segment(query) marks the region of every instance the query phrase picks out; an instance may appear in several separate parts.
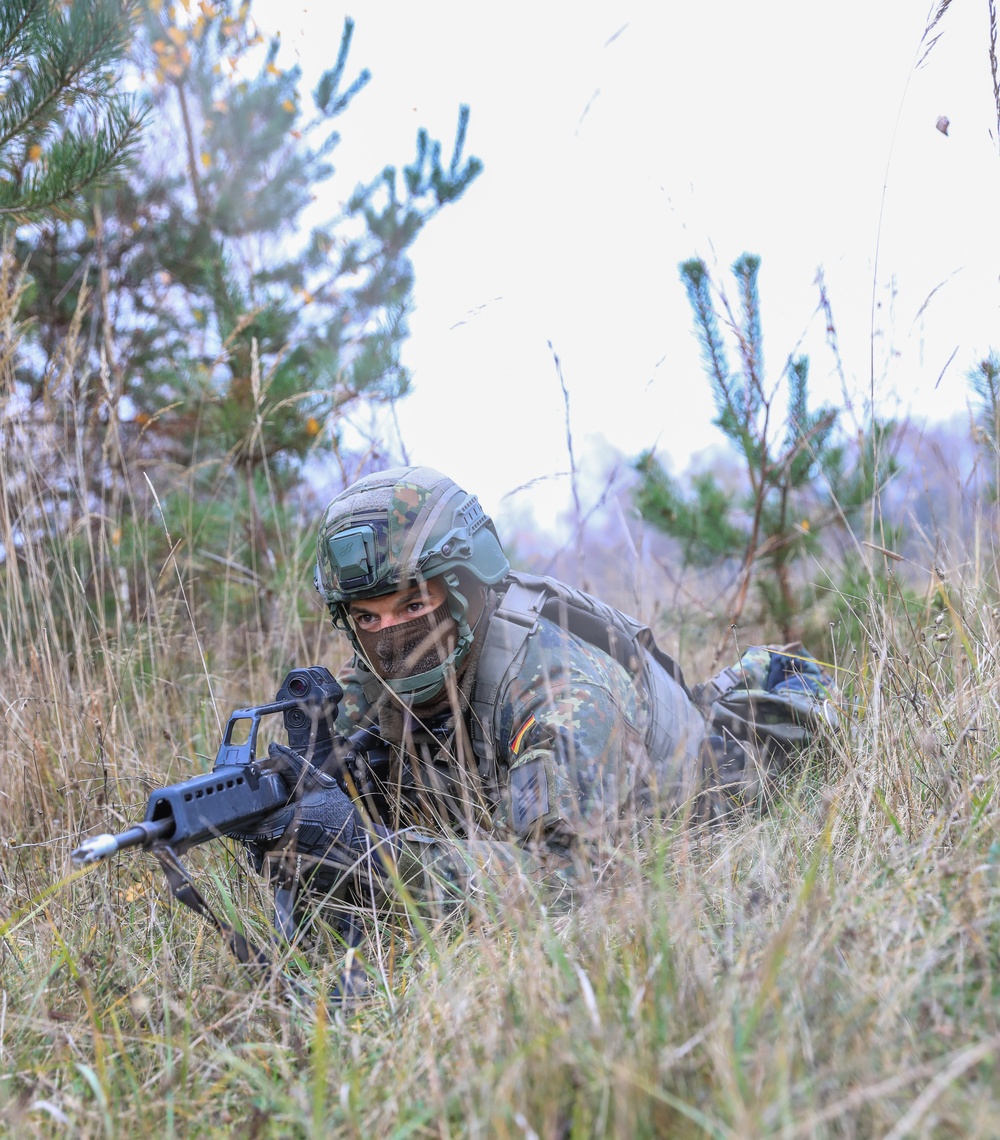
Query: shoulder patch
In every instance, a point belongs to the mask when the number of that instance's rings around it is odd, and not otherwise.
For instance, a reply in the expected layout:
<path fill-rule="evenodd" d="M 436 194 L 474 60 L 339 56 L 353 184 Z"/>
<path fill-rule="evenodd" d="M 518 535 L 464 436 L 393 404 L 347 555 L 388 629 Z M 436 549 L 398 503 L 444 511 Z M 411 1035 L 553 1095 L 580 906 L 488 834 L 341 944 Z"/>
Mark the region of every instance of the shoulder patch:
<path fill-rule="evenodd" d="M 548 786 L 542 760 L 534 760 L 511 770 L 509 784 L 511 799 L 511 822 L 516 832 L 523 832 L 535 821 L 545 816 L 549 810 Z"/>

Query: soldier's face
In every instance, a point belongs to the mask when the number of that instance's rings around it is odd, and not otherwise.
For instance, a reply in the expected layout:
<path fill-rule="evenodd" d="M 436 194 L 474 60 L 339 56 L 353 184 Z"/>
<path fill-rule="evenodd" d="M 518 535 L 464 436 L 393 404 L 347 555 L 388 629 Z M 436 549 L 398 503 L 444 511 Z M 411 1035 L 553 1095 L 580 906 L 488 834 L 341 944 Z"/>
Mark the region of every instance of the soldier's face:
<path fill-rule="evenodd" d="M 384 678 L 397 679 L 419 675 L 444 663 L 457 644 L 457 624 L 444 604 L 447 598 L 447 590 L 442 580 L 438 578 L 412 585 L 385 597 L 352 602 L 349 611 L 364 656 L 375 673 Z"/>
<path fill-rule="evenodd" d="M 359 632 L 375 633 L 413 620 L 431 613 L 440 607 L 447 598 L 447 590 L 440 576 L 427 581 L 415 583 L 383 597 L 350 602 L 349 614 Z"/>

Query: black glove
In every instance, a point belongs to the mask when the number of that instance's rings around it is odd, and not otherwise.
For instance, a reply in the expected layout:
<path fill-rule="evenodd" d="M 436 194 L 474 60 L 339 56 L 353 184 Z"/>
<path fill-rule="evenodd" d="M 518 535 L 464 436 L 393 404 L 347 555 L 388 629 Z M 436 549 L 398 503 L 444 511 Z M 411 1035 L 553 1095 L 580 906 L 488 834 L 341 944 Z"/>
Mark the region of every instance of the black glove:
<path fill-rule="evenodd" d="M 325 892 L 351 882 L 363 882 L 373 874 L 381 878 L 389 851 L 383 852 L 381 857 L 372 857 L 384 842 L 391 847 L 392 836 L 386 829 L 367 829 L 352 801 L 333 778 L 315 768 L 296 752 L 285 745 L 272 743 L 262 770 L 279 775 L 289 791 L 290 800 L 286 806 L 253 820 L 243 829 L 228 833 L 247 845 L 256 869 L 260 871 L 266 859 L 282 884 L 301 882 Z"/>

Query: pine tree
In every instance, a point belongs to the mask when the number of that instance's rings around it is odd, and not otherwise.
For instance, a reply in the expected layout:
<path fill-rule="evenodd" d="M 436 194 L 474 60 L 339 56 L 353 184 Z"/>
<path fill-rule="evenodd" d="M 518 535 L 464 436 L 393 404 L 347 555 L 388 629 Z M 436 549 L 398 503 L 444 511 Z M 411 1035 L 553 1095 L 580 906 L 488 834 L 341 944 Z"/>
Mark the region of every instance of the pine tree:
<path fill-rule="evenodd" d="M 871 423 L 860 447 L 850 446 L 837 433 L 839 412 L 829 406 L 810 411 L 808 357 L 789 357 L 777 385 L 767 384 L 758 282 L 760 258 L 744 253 L 732 266 L 739 296 L 735 312 L 723 290 L 714 291 L 709 269 L 701 259 L 691 259 L 679 266 L 701 350 L 703 368 L 715 398 L 716 423 L 740 458 L 746 492 L 724 488 L 710 471 L 695 475 L 690 493 L 666 472 L 652 451 L 640 456 L 635 466 L 641 478 L 636 490 L 636 504 L 645 521 L 680 541 L 684 564 L 704 567 L 739 559 L 737 587 L 729 609 L 729 620 L 737 621 L 745 607 L 751 583 L 756 582 L 765 610 L 788 641 L 795 634 L 800 606 L 792 578 L 792 566 L 807 550 L 814 549 L 821 532 L 832 526 L 854 525 L 896 466 L 886 446 L 893 425 Z M 720 324 L 733 334 L 740 366 L 732 369 Z"/>
<path fill-rule="evenodd" d="M 332 175 L 338 122 L 371 78 L 366 70 L 352 71 L 349 60 L 353 22 L 345 21 L 336 60 L 306 99 L 298 69 L 282 66 L 279 41 L 261 36 L 248 2 L 170 6 L 147 0 L 135 57 L 150 108 L 143 151 L 125 181 L 93 196 L 89 222 L 53 220 L 23 237 L 18 251 L 30 274 L 21 316 L 30 321 L 31 347 L 18 361 L 18 391 L 39 421 L 59 416 L 72 442 L 65 452 L 85 459 L 89 472 L 86 488 L 53 472 L 50 495 L 73 501 L 64 511 L 45 508 L 49 518 L 67 517 L 112 498 L 114 510 L 147 512 L 145 481 L 129 477 L 142 469 L 152 475 L 167 522 L 182 512 L 209 556 L 241 559 L 251 574 L 268 570 L 286 521 L 281 516 L 309 455 L 340 447 L 348 412 L 366 403 L 393 401 L 406 393 L 410 379 L 401 359 L 414 281 L 409 249 L 429 220 L 462 195 L 481 170 L 479 159 L 463 156 L 469 111 L 461 107 L 451 156 L 422 129 L 410 165 L 388 165 L 355 190 L 335 216 L 305 232 L 304 214 Z M 56 382 L 68 337 L 83 358 L 70 381 Z"/>
<path fill-rule="evenodd" d="M 118 92 L 118 73 L 129 46 L 138 5 L 132 0 L 89 0 L 85 3 L 64 4 L 49 0 L 6 0 L 0 7 L 0 218 L 19 224 L 71 212 L 87 188 L 106 180 L 121 166 L 137 141 L 141 118 L 132 99 Z"/>
<path fill-rule="evenodd" d="M 72 267 L 90 262 L 95 281 L 104 270 L 111 304 L 103 317 L 105 335 L 94 338 L 94 369 L 103 349 L 118 392 L 127 397 L 149 448 L 189 465 L 207 442 L 240 466 L 301 459 L 318 442 L 333 442 L 344 407 L 360 398 L 393 399 L 406 392 L 408 376 L 400 361 L 413 282 L 408 250 L 429 218 L 461 195 L 480 170 L 478 159 L 462 160 L 468 112 L 462 109 L 451 163 L 443 167 L 440 145 L 419 132 L 416 159 L 400 173 L 390 165 L 352 195 L 343 214 L 299 237 L 300 219 L 320 187 L 333 173 L 330 157 L 340 138 L 333 124 L 371 77 L 366 71 L 346 80 L 353 23 L 346 21 L 336 63 L 319 81 L 308 113 L 299 92 L 300 71 L 279 67 L 277 39 L 263 46 L 248 5 L 202 3 L 196 21 L 180 25 L 177 11 L 150 3 L 146 13 L 145 64 L 158 121 L 150 135 L 143 166 L 126 184 L 101 198 L 91 229 L 52 226 L 32 245 L 33 296 L 26 313 L 35 320 L 46 366 L 22 374 L 34 397 L 42 394 L 44 372 L 74 313 L 79 294 Z M 262 52 L 256 74 L 244 77 Z"/>

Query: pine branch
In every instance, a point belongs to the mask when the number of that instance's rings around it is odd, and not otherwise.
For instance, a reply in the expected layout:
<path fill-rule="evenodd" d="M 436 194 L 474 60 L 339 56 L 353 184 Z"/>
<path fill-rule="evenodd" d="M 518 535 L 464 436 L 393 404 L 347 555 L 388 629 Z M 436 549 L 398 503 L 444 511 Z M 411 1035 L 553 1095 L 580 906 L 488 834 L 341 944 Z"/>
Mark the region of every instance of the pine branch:
<path fill-rule="evenodd" d="M 738 283 L 742 321 L 736 328 L 748 390 L 763 396 L 763 363 L 761 323 L 757 280 L 760 264 L 760 257 L 744 253 L 734 264 L 732 268 Z"/>
<path fill-rule="evenodd" d="M 0 215 L 20 224 L 31 222 L 48 213 L 67 216 L 72 202 L 89 186 L 101 184 L 126 158 L 138 141 L 141 124 L 128 107 L 109 107 L 107 120 L 96 135 L 69 128 L 47 150 L 44 161 L 33 168 L 21 181 L 0 178 Z"/>
<path fill-rule="evenodd" d="M 696 333 L 701 347 L 704 366 L 709 376 L 719 413 L 720 427 L 728 434 L 742 421 L 733 399 L 729 368 L 710 291 L 710 279 L 707 267 L 701 259 L 694 258 L 681 264 L 680 272 L 695 318 Z M 728 426 L 723 426 L 723 420 Z"/>
<path fill-rule="evenodd" d="M 116 94 L 111 67 L 123 57 L 129 43 L 137 0 L 96 0 L 65 6 L 42 0 L 3 4 L 0 19 L 0 49 L 4 61 L 0 73 L 0 213 L 18 222 L 34 220 L 51 211 L 65 213 L 88 185 L 99 183 L 123 163 L 137 139 L 143 118 L 130 98 Z"/>

